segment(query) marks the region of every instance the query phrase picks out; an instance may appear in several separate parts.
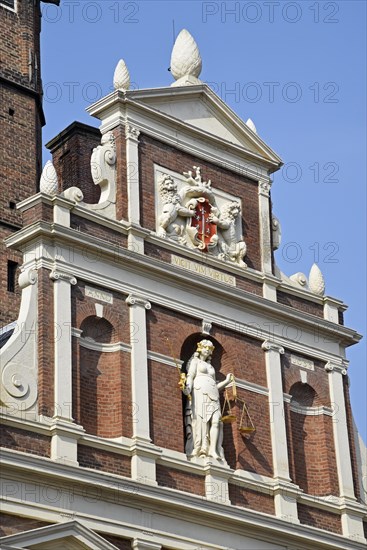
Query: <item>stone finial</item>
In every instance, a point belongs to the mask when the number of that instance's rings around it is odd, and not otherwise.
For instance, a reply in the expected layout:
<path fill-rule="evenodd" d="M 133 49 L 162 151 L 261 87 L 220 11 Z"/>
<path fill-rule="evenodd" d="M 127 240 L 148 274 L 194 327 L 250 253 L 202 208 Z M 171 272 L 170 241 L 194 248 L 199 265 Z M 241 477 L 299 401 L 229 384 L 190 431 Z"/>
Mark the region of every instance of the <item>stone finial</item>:
<path fill-rule="evenodd" d="M 246 120 L 246 124 L 256 135 L 257 133 L 257 129 L 254 123 L 251 118 L 248 118 L 247 122 Z"/>
<path fill-rule="evenodd" d="M 314 263 L 311 268 L 309 275 L 309 288 L 311 292 L 320 296 L 323 296 L 325 291 L 325 283 L 323 275 L 317 264 Z"/>
<path fill-rule="evenodd" d="M 52 162 L 49 160 L 45 165 L 42 172 L 40 180 L 40 192 L 45 194 L 52 195 L 56 195 L 58 192 L 58 180 L 56 171 Z"/>
<path fill-rule="evenodd" d="M 202 66 L 202 61 L 197 44 L 191 34 L 184 28 L 177 37 L 171 55 L 171 64 L 170 69 L 172 74 L 177 82 L 173 83 L 172 86 L 179 86 L 200 84 L 201 82 L 198 78 L 201 72 Z"/>
<path fill-rule="evenodd" d="M 116 67 L 114 74 L 113 80 L 114 90 L 120 90 L 125 91 L 129 89 L 130 85 L 130 75 L 128 69 L 124 60 L 120 59 Z"/>

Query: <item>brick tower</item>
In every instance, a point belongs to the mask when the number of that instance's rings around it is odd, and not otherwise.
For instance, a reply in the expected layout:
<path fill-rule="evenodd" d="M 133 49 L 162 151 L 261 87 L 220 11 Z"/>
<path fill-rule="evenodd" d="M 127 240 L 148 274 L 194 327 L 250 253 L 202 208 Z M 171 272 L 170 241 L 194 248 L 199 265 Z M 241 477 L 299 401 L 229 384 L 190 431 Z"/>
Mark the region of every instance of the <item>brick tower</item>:
<path fill-rule="evenodd" d="M 24 228 L 7 239 L 8 248 L 24 254 L 19 283 L 23 292 L 17 330 L 1 350 L 2 381 L 3 548 L 87 548 L 152 550 L 237 549 L 361 550 L 365 548 L 366 498 L 361 476 L 364 451 L 354 429 L 349 401 L 346 349 L 360 340 L 360 335 L 343 324 L 344 303 L 325 294 L 325 282 L 316 264 L 308 274 L 284 275 L 276 265 L 276 252 L 281 240 L 280 222 L 271 211 L 271 177 L 283 161 L 258 135 L 252 121 L 245 123 L 200 79 L 201 58 L 193 37 L 185 30 L 179 34 L 171 56 L 172 86 L 129 91 L 129 71 L 122 60 L 115 69 L 114 91 L 89 108 L 90 114 L 101 121 L 101 140 L 90 156 L 90 146 L 98 135 L 83 125 L 72 125 L 49 143 L 55 162 L 45 165 L 38 193 L 17 204 L 24 217 Z M 71 187 L 66 174 L 80 174 Z"/>
<path fill-rule="evenodd" d="M 17 203 L 37 192 L 41 169 L 41 131 L 45 121 L 42 105 L 42 87 L 40 69 L 40 35 L 41 25 L 40 2 L 27 0 L 0 0 L 1 59 L 0 64 L 0 118 L 1 128 L 0 171 L 1 197 L 0 201 L 1 243 L 0 271 L 1 275 L 0 300 L 0 326 L 6 325 L 17 318 L 20 301 L 20 292 L 17 281 L 21 255 L 4 247 L 2 240 L 22 227 L 22 214 L 16 207 Z M 44 0 L 50 3 L 58 4 L 60 0 Z"/>

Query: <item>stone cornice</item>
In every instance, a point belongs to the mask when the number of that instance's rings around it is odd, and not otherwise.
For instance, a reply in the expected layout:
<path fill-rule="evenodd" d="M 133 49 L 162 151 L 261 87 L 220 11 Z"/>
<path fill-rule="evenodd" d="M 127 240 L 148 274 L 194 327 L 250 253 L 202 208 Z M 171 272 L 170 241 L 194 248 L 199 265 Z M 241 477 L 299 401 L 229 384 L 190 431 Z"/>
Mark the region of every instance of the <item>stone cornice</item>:
<path fill-rule="evenodd" d="M 84 495 L 83 487 L 98 487 L 105 501 L 113 501 L 118 491 L 120 499 L 125 493 L 129 503 L 138 506 L 148 506 L 152 509 L 159 507 L 161 513 L 167 512 L 171 517 L 182 519 L 183 515 L 210 528 L 215 528 L 216 524 L 230 522 L 232 532 L 241 533 L 245 527 L 249 537 L 261 534 L 262 540 L 276 540 L 281 544 L 290 544 L 301 545 L 306 550 L 322 549 L 326 547 L 330 550 L 361 550 L 365 548 L 364 544 L 324 531 L 307 526 L 290 524 L 274 516 L 246 509 L 210 501 L 201 497 L 183 492 L 140 483 L 130 479 L 99 471 L 83 470 L 83 476 L 80 475 L 80 467 L 58 463 L 46 458 L 24 454 L 19 452 L 2 449 L 3 477 L 7 470 L 11 471 L 12 478 L 21 483 L 30 478 L 34 481 L 36 475 L 41 484 L 45 478 L 54 483 L 65 485 L 72 484 L 74 495 Z M 8 498 L 7 503 L 11 504 L 12 499 Z M 59 509 L 55 507 L 55 512 L 59 514 Z M 54 509 L 50 505 L 49 513 Z"/>
<path fill-rule="evenodd" d="M 24 211 L 40 203 L 51 205 L 57 205 L 73 211 L 74 214 L 81 217 L 125 235 L 133 234 L 135 236 L 143 238 L 145 241 L 156 245 L 163 249 L 179 254 L 186 258 L 191 258 L 195 261 L 203 261 L 203 257 L 199 252 L 187 248 L 172 241 L 159 238 L 155 233 L 142 227 L 123 220 L 116 221 L 72 201 L 59 196 L 52 197 L 51 196 L 40 193 L 26 199 L 17 205 L 20 210 Z M 318 296 L 305 289 L 295 287 L 273 275 L 268 274 L 248 268 L 244 269 L 237 266 L 232 263 L 220 261 L 217 258 L 206 255 L 204 259 L 205 263 L 214 267 L 262 284 L 265 282 L 274 286 L 279 290 L 308 301 L 314 303 L 321 305 L 328 303 L 333 305 L 340 310 L 345 311 L 348 307 L 344 302 L 336 298 L 328 296 Z"/>
<path fill-rule="evenodd" d="M 161 281 L 165 280 L 185 286 L 188 284 L 186 272 L 176 267 L 147 256 L 143 256 L 127 249 L 113 245 L 101 239 L 87 235 L 71 229 L 42 222 L 38 222 L 18 232 L 7 239 L 7 245 L 22 249 L 25 244 L 29 251 L 29 244 L 31 240 L 39 244 L 45 238 L 47 242 L 57 239 L 59 247 L 65 242 L 67 247 L 77 250 L 87 245 L 91 252 L 95 251 L 97 258 L 104 258 L 112 260 L 114 264 L 122 262 L 124 269 L 136 271 Z M 264 298 L 212 280 L 208 281 L 205 277 L 198 275 L 190 280 L 191 288 L 200 292 L 204 289 L 209 295 L 237 304 L 242 304 L 274 319 L 283 319 L 290 323 L 296 322 L 299 326 L 306 325 L 313 331 L 317 328 L 318 336 L 327 335 L 332 336 L 344 345 L 351 345 L 359 341 L 361 337 L 357 332 L 342 325 L 338 325 L 312 315 L 283 305 L 277 302 L 273 302 Z M 73 265 L 73 275 L 104 287 L 115 286 L 126 293 L 135 292 L 133 288 L 129 289 L 119 281 L 97 276 L 93 271 Z M 307 349 L 293 339 L 282 338 L 280 345 L 311 356 L 324 358 L 324 356 Z M 183 308 L 191 315 L 198 316 L 202 319 L 204 313 L 209 322 L 216 323 L 216 318 L 189 306 Z M 54 269 L 54 263 L 46 257 L 38 259 L 38 266 L 50 269 Z M 252 335 L 256 338 L 265 340 L 267 335 L 264 330 L 264 337 L 256 330 L 246 329 L 248 335 Z M 156 302 L 172 307 L 161 295 Z M 236 324 L 227 319 L 226 326 L 236 329 Z M 68 272 L 69 266 L 58 262 L 63 271 Z M 326 361 L 333 358 L 325 355 Z M 153 301 L 154 296 L 148 296 Z"/>

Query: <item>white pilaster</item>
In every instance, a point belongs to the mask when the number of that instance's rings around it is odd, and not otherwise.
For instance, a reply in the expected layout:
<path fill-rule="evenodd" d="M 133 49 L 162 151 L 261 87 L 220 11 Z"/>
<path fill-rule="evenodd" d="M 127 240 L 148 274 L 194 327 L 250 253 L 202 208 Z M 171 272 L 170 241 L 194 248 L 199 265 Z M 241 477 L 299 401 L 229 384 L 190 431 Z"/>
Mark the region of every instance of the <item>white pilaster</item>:
<path fill-rule="evenodd" d="M 149 413 L 148 363 L 147 350 L 146 317 L 146 310 L 151 310 L 151 304 L 146 298 L 131 294 L 125 300 L 130 307 L 131 347 L 131 371 L 132 393 L 132 401 L 135 407 L 137 421 L 133 423 L 133 437 L 150 442 Z"/>
<path fill-rule="evenodd" d="M 53 421 L 51 428 L 51 458 L 59 462 L 77 465 L 77 442 L 83 432 L 83 428 L 73 424 L 72 411 L 72 351 L 71 318 L 71 285 L 75 285 L 77 281 L 75 277 L 54 269 L 50 274 L 50 278 L 54 281 L 54 325 L 55 329 L 54 350 L 54 399 L 55 407 Z"/>
<path fill-rule="evenodd" d="M 337 365 L 333 365 L 329 361 L 324 368 L 329 372 L 329 384 L 331 404 L 335 411 L 333 419 L 333 431 L 336 457 L 340 496 L 355 500 L 352 471 L 350 450 L 348 432 L 346 412 L 346 406 L 344 396 L 343 380 L 342 377 L 346 374 L 346 370 Z"/>
<path fill-rule="evenodd" d="M 139 166 L 138 147 L 140 131 L 133 126 L 127 123 L 125 128 L 126 146 L 127 183 L 128 201 L 128 218 L 131 223 L 140 225 L 140 207 L 139 184 Z"/>
<path fill-rule="evenodd" d="M 334 323 L 339 324 L 339 313 L 338 309 L 333 300 L 328 299 L 328 297 L 324 297 L 324 307 L 323 311 L 324 315 L 324 319 L 325 319 Z"/>
<path fill-rule="evenodd" d="M 287 485 L 290 481 L 287 438 L 285 422 L 282 378 L 280 354 L 284 354 L 284 348 L 268 340 L 262 344 L 262 348 L 265 352 L 267 380 L 269 392 L 270 424 L 274 478 L 279 482 L 279 487 L 275 494 L 275 511 L 277 516 L 294 523 L 298 523 L 297 503 L 295 498 L 290 495 Z"/>
<path fill-rule="evenodd" d="M 272 272 L 271 236 L 270 215 L 270 196 L 269 196 L 271 184 L 270 180 L 261 179 L 258 186 L 259 205 L 260 238 L 262 270 L 265 273 L 271 274 Z"/>
<path fill-rule="evenodd" d="M 54 281 L 54 324 L 55 328 L 54 357 L 54 382 L 55 386 L 54 390 L 55 408 L 54 418 L 72 422 L 72 354 L 71 331 L 71 285 L 75 285 L 77 281 L 75 277 L 57 270 L 53 270 L 50 274 L 50 278 Z"/>
<path fill-rule="evenodd" d="M 148 366 L 147 346 L 146 323 L 146 310 L 152 309 L 149 301 L 142 297 L 136 295 L 130 294 L 126 300 L 127 304 L 130 306 L 131 346 L 131 371 L 132 399 L 136 412 L 133 423 L 133 439 L 135 440 L 132 450 L 132 478 L 150 484 L 156 484 L 156 466 L 155 468 L 156 454 L 155 449 L 151 442 L 150 434 L 149 409 Z"/>

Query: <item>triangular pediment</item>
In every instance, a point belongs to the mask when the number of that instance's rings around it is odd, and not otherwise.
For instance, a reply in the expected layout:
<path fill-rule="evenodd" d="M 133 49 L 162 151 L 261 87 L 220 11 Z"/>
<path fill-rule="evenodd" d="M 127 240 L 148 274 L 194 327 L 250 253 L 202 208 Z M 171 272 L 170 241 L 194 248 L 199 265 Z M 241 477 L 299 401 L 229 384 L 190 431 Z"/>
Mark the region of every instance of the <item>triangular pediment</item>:
<path fill-rule="evenodd" d="M 130 99 L 137 103 L 142 104 L 171 118 L 183 122 L 187 125 L 234 145 L 263 158 L 264 160 L 280 166 L 282 162 L 280 158 L 257 134 L 246 125 L 244 121 L 205 84 L 202 85 L 129 91 L 127 93 Z"/>
<path fill-rule="evenodd" d="M 1 548 L 8 549 L 16 548 L 18 549 L 22 548 L 32 550 L 116 550 L 118 549 L 113 545 L 97 534 L 77 521 L 71 521 L 66 523 L 56 524 L 0 538 Z"/>

